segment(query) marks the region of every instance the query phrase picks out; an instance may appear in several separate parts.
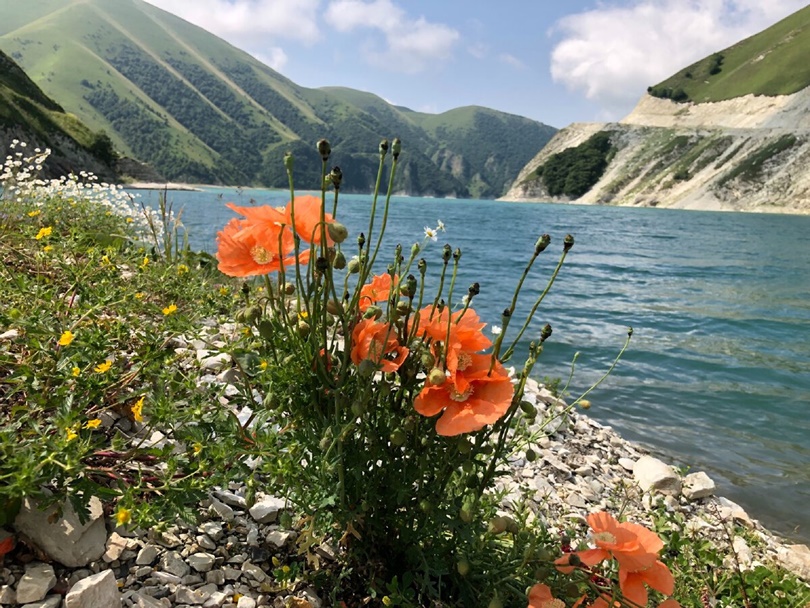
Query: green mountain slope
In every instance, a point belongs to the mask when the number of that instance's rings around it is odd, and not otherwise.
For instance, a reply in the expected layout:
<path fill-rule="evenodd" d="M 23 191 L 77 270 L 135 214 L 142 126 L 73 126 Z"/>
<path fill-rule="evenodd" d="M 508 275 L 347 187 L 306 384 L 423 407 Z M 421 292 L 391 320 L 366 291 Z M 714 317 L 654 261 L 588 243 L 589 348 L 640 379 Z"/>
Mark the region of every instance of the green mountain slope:
<path fill-rule="evenodd" d="M 433 116 L 390 105 L 375 95 L 347 89 L 305 89 L 215 36 L 140 0 L 0 0 L 0 47 L 17 60 L 40 87 L 95 130 L 106 129 L 122 152 L 149 163 L 173 181 L 285 186 L 287 182 L 281 160 L 284 152 L 289 149 L 302 161 L 295 164 L 298 184 L 315 184 L 320 164 L 313 143 L 325 135 L 333 143 L 333 161 L 343 169 L 348 190 L 369 191 L 376 172 L 376 148 L 382 136 L 403 138 L 406 152 L 397 185 L 399 191 L 416 194 L 494 197 L 501 194 L 536 150 L 547 142 L 556 130 L 541 123 L 481 108 L 464 108 Z"/>
<path fill-rule="evenodd" d="M 649 88 L 648 92 L 654 96 L 668 98 L 681 102 L 692 101 L 697 103 L 727 100 L 750 94 L 772 96 L 793 94 L 810 85 L 810 63 L 807 59 L 810 48 L 810 5 L 800 10 L 765 30 L 687 67 L 663 82 Z"/>
<path fill-rule="evenodd" d="M 50 148 L 52 153 L 42 172 L 43 177 L 49 178 L 83 170 L 92 171 L 104 179 L 113 179 L 114 153 L 105 135 L 93 132 L 74 116 L 68 114 L 39 88 L 11 58 L 0 50 L 0 151 L 5 157 L 5 151 L 12 140 L 17 139 L 31 145 L 29 151 L 35 148 Z"/>

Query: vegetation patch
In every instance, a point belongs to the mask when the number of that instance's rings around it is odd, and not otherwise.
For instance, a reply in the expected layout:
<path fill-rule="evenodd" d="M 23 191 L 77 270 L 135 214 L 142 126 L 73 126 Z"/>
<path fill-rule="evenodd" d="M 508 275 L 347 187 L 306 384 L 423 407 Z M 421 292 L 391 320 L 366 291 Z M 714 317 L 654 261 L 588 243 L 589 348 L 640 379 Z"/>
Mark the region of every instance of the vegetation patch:
<path fill-rule="evenodd" d="M 794 134 L 785 134 L 778 139 L 767 144 L 752 153 L 725 175 L 717 182 L 720 188 L 730 181 L 739 178 L 740 180 L 749 182 L 757 180 L 760 176 L 763 170 L 765 163 L 782 152 L 794 146 L 798 140 Z"/>
<path fill-rule="evenodd" d="M 610 156 L 614 149 L 610 139 L 611 133 L 602 131 L 592 136 L 585 142 L 575 147 L 569 148 L 551 156 L 536 171 L 536 175 L 543 180 L 544 185 L 551 196 L 580 197 L 590 190 L 601 178 L 608 165 Z"/>

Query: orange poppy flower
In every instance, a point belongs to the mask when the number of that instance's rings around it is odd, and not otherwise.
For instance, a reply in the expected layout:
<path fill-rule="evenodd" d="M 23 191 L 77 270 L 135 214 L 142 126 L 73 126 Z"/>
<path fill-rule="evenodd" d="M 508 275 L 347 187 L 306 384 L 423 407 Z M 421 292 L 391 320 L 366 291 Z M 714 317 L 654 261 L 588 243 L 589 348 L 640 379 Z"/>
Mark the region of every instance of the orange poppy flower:
<path fill-rule="evenodd" d="M 396 330 L 388 324 L 375 321 L 371 319 L 363 319 L 355 327 L 352 333 L 352 345 L 351 358 L 354 364 L 358 365 L 364 360 L 370 360 L 378 366 L 382 372 L 395 372 L 405 360 L 409 352 L 408 348 L 400 346 L 396 337 Z"/>
<path fill-rule="evenodd" d="M 282 264 L 287 265 L 294 263 L 295 257 L 289 255 L 292 251 L 292 236 L 286 241 L 280 225 L 269 223 L 265 225 L 265 229 L 261 229 L 259 224 L 234 218 L 217 235 L 217 251 L 218 267 L 225 275 L 241 277 L 266 274 L 280 270 Z M 309 260 L 309 251 L 304 251 L 299 257 L 302 264 Z M 279 239 L 281 239 L 281 251 L 279 251 Z"/>
<path fill-rule="evenodd" d="M 319 196 L 307 195 L 294 198 L 294 210 L 292 203 L 288 203 L 284 211 L 286 225 L 292 225 L 292 211 L 295 215 L 295 230 L 301 239 L 307 243 L 320 244 L 322 233 L 320 226 L 320 214 L 322 201 Z M 325 213 L 324 218 L 327 224 L 334 221 L 331 214 Z M 326 232 L 326 243 L 330 246 L 335 243 Z"/>
<path fill-rule="evenodd" d="M 470 308 L 465 311 L 461 310 L 451 314 L 446 308 L 440 313 L 434 311 L 431 319 L 432 305 L 420 310 L 418 333 L 435 341 L 445 344 L 447 369 L 450 373 L 450 377 L 454 380 L 456 372 L 465 370 L 469 366 L 470 360 L 469 355 L 485 349 L 492 345 L 491 340 L 484 335 L 482 331 L 486 324 L 481 322 L 476 312 Z"/>
<path fill-rule="evenodd" d="M 652 532 L 637 524 L 627 523 L 620 523 L 611 515 L 605 512 L 599 512 L 588 515 L 588 522 L 593 532 L 593 538 L 596 548 L 575 553 L 583 565 L 590 567 L 613 557 L 619 562 L 620 567 L 628 571 L 643 570 L 653 565 L 657 559 L 657 554 L 663 546 L 662 541 Z M 562 573 L 570 573 L 574 568 L 569 565 L 570 554 L 566 554 L 554 562 Z"/>
<path fill-rule="evenodd" d="M 547 585 L 538 583 L 531 588 L 528 595 L 528 600 L 529 600 L 527 608 L 565 608 L 565 603 L 561 600 L 554 598 L 550 589 Z"/>
<path fill-rule="evenodd" d="M 359 310 L 362 312 L 369 308 L 374 303 L 388 300 L 395 285 L 399 285 L 399 279 L 397 275 L 392 278 L 390 274 L 384 274 L 380 275 L 375 275 L 372 279 L 371 283 L 365 285 L 361 288 L 359 302 Z"/>
<path fill-rule="evenodd" d="M 436 424 L 436 433 L 445 436 L 452 436 L 477 431 L 487 425 L 497 422 L 506 412 L 510 406 L 513 394 L 513 385 L 501 363 L 497 361 L 491 374 L 489 372 L 491 356 L 481 354 L 470 354 L 470 364 L 461 372 L 457 373 L 455 382 L 448 379 L 440 385 L 432 385 L 428 379 L 414 402 L 414 407 L 420 414 L 430 417 L 442 413 Z"/>
<path fill-rule="evenodd" d="M 644 584 L 666 595 L 672 594 L 674 590 L 674 578 L 667 566 L 657 559 L 652 565 L 642 570 L 631 571 L 620 567 L 619 572 L 619 585 L 624 597 L 641 606 L 647 606 L 648 592 Z"/>

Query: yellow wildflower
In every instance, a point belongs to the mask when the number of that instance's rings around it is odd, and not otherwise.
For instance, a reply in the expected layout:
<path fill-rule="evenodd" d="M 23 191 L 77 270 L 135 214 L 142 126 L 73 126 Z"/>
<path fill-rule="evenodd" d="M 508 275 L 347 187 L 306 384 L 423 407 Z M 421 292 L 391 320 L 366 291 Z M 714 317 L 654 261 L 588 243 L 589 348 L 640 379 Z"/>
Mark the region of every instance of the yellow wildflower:
<path fill-rule="evenodd" d="M 69 330 L 65 330 L 62 334 L 58 342 L 59 346 L 69 346 L 75 338 L 74 334 Z"/>
<path fill-rule="evenodd" d="M 184 274 L 189 272 L 189 268 L 186 264 L 181 264 L 177 267 L 177 271 L 178 275 L 182 276 Z"/>
<path fill-rule="evenodd" d="M 301 311 L 298 315 L 301 320 L 306 320 L 308 317 L 309 316 L 307 311 Z"/>
<path fill-rule="evenodd" d="M 80 368 L 78 367 L 73 367 L 72 370 L 72 376 L 75 377 L 79 376 L 81 372 Z"/>
<path fill-rule="evenodd" d="M 53 246 L 49 245 L 48 245 L 43 248 L 44 253 L 45 252 L 49 252 L 53 250 Z"/>
<path fill-rule="evenodd" d="M 141 268 L 145 268 L 148 266 L 149 262 L 149 258 L 146 256 L 144 256 L 141 266 Z"/>
<path fill-rule="evenodd" d="M 126 219 L 126 223 L 133 223 L 134 221 L 135 220 L 131 217 L 127 217 Z"/>
<path fill-rule="evenodd" d="M 260 368 L 263 370 L 265 370 L 267 369 L 269 364 L 268 363 L 266 360 L 262 360 L 260 364 Z"/>
<path fill-rule="evenodd" d="M 281 569 L 284 574 L 289 574 L 291 570 L 290 566 L 286 565 L 283 565 Z"/>
<path fill-rule="evenodd" d="M 229 289 L 227 288 L 229 287 L 223 286 L 219 288 L 219 294 L 222 296 L 227 296 L 229 293 Z"/>
<path fill-rule="evenodd" d="M 387 595 L 382 598 L 382 603 L 386 606 L 390 606 L 393 604 L 393 600 L 388 596 Z"/>
<path fill-rule="evenodd" d="M 88 429 L 95 429 L 99 427 L 102 423 L 101 419 L 96 418 L 94 419 L 89 420 L 85 423 L 83 428 Z"/>
<path fill-rule="evenodd" d="M 110 258 L 106 255 L 105 254 L 102 258 L 102 264 L 106 265 L 110 265 L 111 263 L 111 262 Z"/>
<path fill-rule="evenodd" d="M 112 361 L 108 359 L 105 362 L 98 365 L 94 367 L 94 371 L 97 373 L 103 373 L 108 372 L 112 365 Z"/>
<path fill-rule="evenodd" d="M 44 227 L 39 230 L 39 231 L 35 238 L 36 240 L 40 240 L 52 234 L 52 227 Z"/>
<path fill-rule="evenodd" d="M 40 215 L 41 211 L 39 210 L 33 210 L 29 212 L 28 213 L 27 215 L 32 218 L 37 216 Z"/>
<path fill-rule="evenodd" d="M 174 304 L 172 304 L 167 307 L 163 308 L 162 313 L 167 316 L 172 314 L 176 312 L 179 308 Z"/>
<path fill-rule="evenodd" d="M 134 295 L 135 298 L 139 300 L 143 299 L 145 296 L 146 295 L 142 292 L 136 292 Z"/>
<path fill-rule="evenodd" d="M 132 405 L 131 410 L 134 420 L 138 422 L 143 422 L 143 418 L 142 413 L 144 402 L 145 397 L 141 396 L 139 400 L 134 404 Z"/>
<path fill-rule="evenodd" d="M 66 437 L 68 442 L 72 441 L 78 437 L 78 434 L 71 428 L 66 428 Z"/>
<path fill-rule="evenodd" d="M 123 507 L 119 507 L 116 513 L 116 521 L 119 526 L 123 526 L 131 522 L 132 511 Z"/>
<path fill-rule="evenodd" d="M 203 448 L 202 444 L 198 442 L 197 442 L 193 444 L 192 449 L 195 455 L 196 455 L 200 454 Z"/>

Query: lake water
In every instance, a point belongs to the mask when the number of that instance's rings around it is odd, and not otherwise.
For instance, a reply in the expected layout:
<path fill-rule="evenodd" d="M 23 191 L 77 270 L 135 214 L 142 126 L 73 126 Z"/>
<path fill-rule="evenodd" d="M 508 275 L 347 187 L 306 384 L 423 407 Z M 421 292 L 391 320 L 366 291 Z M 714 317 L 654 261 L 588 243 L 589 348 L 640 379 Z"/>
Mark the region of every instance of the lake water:
<path fill-rule="evenodd" d="M 810 220 L 810 216 L 700 212 L 672 210 L 395 197 L 392 202 L 388 242 L 402 243 L 405 251 L 441 218 L 448 230 L 422 256 L 437 270 L 443 243 L 462 248 L 461 294 L 475 280 L 482 286 L 474 306 L 484 320 L 497 325 L 539 234 L 550 233 L 553 245 L 541 255 L 525 285 L 510 331 L 517 330 L 554 266 L 567 232 L 577 239 L 555 286 L 538 312 L 525 338 L 535 339 L 547 321 L 555 329 L 535 370 L 535 377 L 568 377 L 573 354 L 580 353 L 570 393 L 577 395 L 602 375 L 622 346 L 629 325 L 635 328 L 631 346 L 611 376 L 590 396 L 593 406 L 588 414 L 673 463 L 707 471 L 718 483 L 720 493 L 738 502 L 769 527 L 800 540 L 810 540 Z M 169 192 L 169 199 L 182 211 L 193 248 L 214 251 L 216 233 L 233 215 L 224 202 L 285 204 L 288 196 L 282 191 L 211 189 L 200 192 Z M 370 196 L 342 195 L 337 217 L 351 229 L 350 244 L 358 232 L 366 230 Z M 150 205 L 158 201 L 156 192 L 140 191 L 141 200 Z"/>

